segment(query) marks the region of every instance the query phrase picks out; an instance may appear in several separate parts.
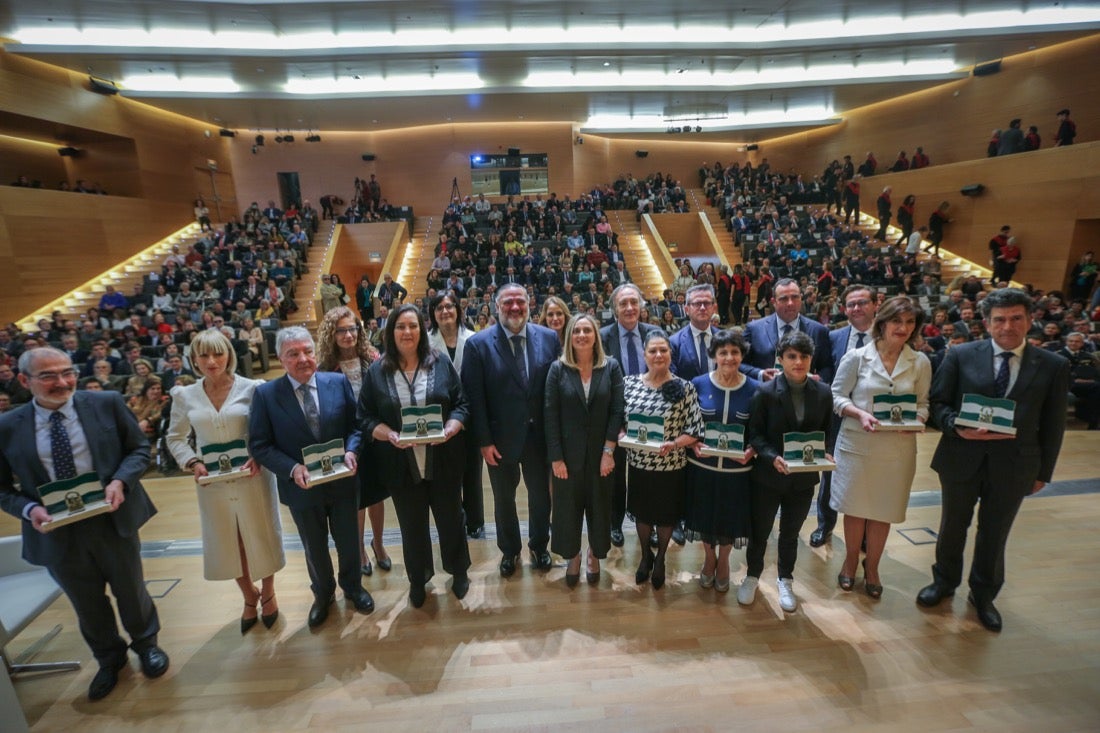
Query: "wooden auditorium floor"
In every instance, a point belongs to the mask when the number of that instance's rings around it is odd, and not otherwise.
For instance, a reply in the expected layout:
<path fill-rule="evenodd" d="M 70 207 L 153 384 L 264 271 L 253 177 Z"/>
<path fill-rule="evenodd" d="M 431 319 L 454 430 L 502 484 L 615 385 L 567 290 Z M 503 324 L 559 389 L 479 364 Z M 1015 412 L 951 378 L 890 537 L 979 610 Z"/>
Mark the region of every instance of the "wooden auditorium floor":
<path fill-rule="evenodd" d="M 840 532 L 824 549 L 808 547 L 812 518 L 803 527 L 795 587 L 801 607 L 784 616 L 776 600 L 774 536 L 755 606 L 739 607 L 734 594 L 699 589 L 700 545 L 670 550 L 668 585 L 659 592 L 632 582 L 639 550 L 634 536 L 605 561 L 600 586 L 565 589 L 561 559 L 547 575 L 532 571 L 526 562 L 511 580 L 498 577 L 496 544 L 490 539 L 470 542 L 473 586 L 464 602 L 453 599 L 446 574 L 437 575 L 423 609 L 409 607 L 394 513 L 388 505 L 385 541 L 395 566 L 364 580 L 378 607 L 366 617 L 340 602 L 326 624 L 312 634 L 304 624 L 311 600 L 304 563 L 289 516 L 283 515 L 289 565 L 276 576 L 282 617 L 270 632 L 258 625 L 242 638 L 237 625 L 242 603 L 234 583 L 204 581 L 193 483 L 187 478 L 151 478 L 145 483 L 161 512 L 143 529 L 146 577 L 162 618 L 160 642 L 172 659 L 167 676 L 150 682 L 141 676 L 134 658 L 116 690 L 104 701 L 89 703 L 85 694 L 95 668 L 66 599 L 59 599 L 9 647 L 14 656 L 56 623 L 64 628 L 39 656 L 42 660 L 80 659 L 80 672 L 18 678 L 15 687 L 34 731 L 187 731 L 248 733 L 273 731 L 576 730 L 592 731 L 897 730 L 1097 731 L 1100 727 L 1100 525 L 1099 432 L 1068 431 L 1054 490 L 1025 501 L 1009 544 L 1007 584 L 998 602 L 1006 627 L 1000 635 L 982 630 L 962 593 L 929 612 L 914 605 L 915 592 L 928 581 L 940 511 L 935 476 L 927 467 L 937 435 L 920 435 L 919 469 L 907 521 L 892 531 L 881 570 L 886 589 L 880 602 L 835 587 L 844 546 Z M 743 552 L 734 551 L 734 581 L 744 575 Z M 15 532 L 16 521 L 0 518 L 0 535 Z"/>

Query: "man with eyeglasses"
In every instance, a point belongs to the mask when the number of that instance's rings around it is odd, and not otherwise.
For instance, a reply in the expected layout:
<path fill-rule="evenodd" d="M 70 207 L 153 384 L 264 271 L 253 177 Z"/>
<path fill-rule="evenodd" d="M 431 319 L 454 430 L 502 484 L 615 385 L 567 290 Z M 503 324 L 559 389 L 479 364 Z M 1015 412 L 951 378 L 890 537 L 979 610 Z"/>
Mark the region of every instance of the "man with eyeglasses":
<path fill-rule="evenodd" d="M 100 666 L 89 687 L 88 698 L 95 701 L 108 695 L 117 684 L 119 672 L 127 665 L 127 646 L 137 653 L 144 676 L 155 679 L 166 672 L 170 660 L 156 643 L 160 626 L 157 611 L 146 589 L 141 565 L 139 528 L 157 512 L 139 481 L 150 461 L 150 444 L 120 394 L 110 392 L 75 391 L 79 372 L 64 352 L 48 347 L 25 352 L 19 360 L 20 382 L 33 393 L 33 401 L 0 416 L 0 509 L 22 520 L 23 557 L 32 564 L 45 566 L 73 604 L 83 636 Z M 91 471 L 97 475 L 111 510 L 50 531 L 46 527 L 52 518 L 38 489 L 51 482 L 71 479 Z M 110 586 L 123 625 L 132 640 L 129 645 L 120 637 L 114 610 L 103 588 Z"/>
<path fill-rule="evenodd" d="M 515 572 L 522 545 L 515 496 L 521 474 L 528 491 L 529 529 L 528 546 L 535 569 L 550 570 L 552 559 L 547 549 L 550 530 L 549 466 L 546 452 L 543 407 L 545 383 L 550 364 L 560 355 L 561 347 L 555 331 L 529 322 L 530 303 L 526 288 L 517 284 L 504 284 L 496 294 L 498 324 L 477 333 L 467 341 L 461 369 L 463 385 L 469 399 L 474 433 L 488 469 L 493 494 L 498 547 L 502 553 L 499 570 L 502 577 L 511 577 Z"/>
<path fill-rule="evenodd" d="M 782 337 L 794 331 L 805 333 L 816 343 L 811 368 L 811 377 L 826 382 L 831 382 L 834 367 L 828 332 L 825 326 L 801 315 L 802 296 L 798 283 L 789 278 L 782 278 L 775 284 L 770 302 L 774 312 L 768 316 L 750 322 L 743 333 L 748 345 L 748 352 L 740 368 L 742 372 L 762 382 L 771 380 L 782 371 L 777 366 L 776 346 Z"/>
<path fill-rule="evenodd" d="M 679 377 L 688 381 L 711 370 L 712 362 L 707 355 L 712 334 L 718 331 L 712 320 L 717 311 L 717 302 L 713 286 L 708 284 L 692 286 L 685 292 L 685 303 L 688 319 L 688 325 L 674 333 L 670 339 L 672 358 L 671 370 Z"/>
<path fill-rule="evenodd" d="M 842 307 L 848 319 L 848 325 L 828 333 L 833 364 L 837 366 L 848 351 L 868 345 L 872 342 L 871 331 L 878 305 L 874 292 L 864 284 L 850 285 L 841 295 Z M 831 472 L 823 472 L 817 502 L 818 527 L 811 533 L 809 541 L 811 547 L 820 547 L 830 540 L 837 520 L 837 512 L 830 507 L 831 491 Z M 841 419 L 834 415 L 832 430 L 828 433 L 826 451 L 832 454 Z"/>

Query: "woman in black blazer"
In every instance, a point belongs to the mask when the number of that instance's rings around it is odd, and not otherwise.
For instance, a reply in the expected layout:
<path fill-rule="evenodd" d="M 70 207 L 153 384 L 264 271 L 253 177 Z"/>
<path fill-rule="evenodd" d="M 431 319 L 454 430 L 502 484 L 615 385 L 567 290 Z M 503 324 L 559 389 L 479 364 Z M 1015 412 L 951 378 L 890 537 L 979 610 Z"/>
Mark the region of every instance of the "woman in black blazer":
<path fill-rule="evenodd" d="M 544 415 L 548 453 L 553 472 L 552 551 L 569 560 L 565 578 L 568 587 L 573 588 L 579 580 L 582 519 L 587 518 L 589 546 L 586 565 L 586 577 L 589 584 L 598 584 L 600 575 L 599 560 L 606 557 L 610 547 L 611 505 L 615 447 L 624 422 L 623 374 L 618 362 L 604 353 L 597 320 L 591 314 L 578 314 L 569 321 L 564 330 L 562 357 L 551 365 L 546 382 Z"/>
<path fill-rule="evenodd" d="M 406 304 L 395 309 L 386 323 L 384 356 L 370 366 L 360 394 L 358 416 L 364 435 L 374 439 L 364 441 L 365 450 L 372 450 L 371 463 L 364 456 L 362 465 L 371 465 L 378 481 L 390 491 L 401 530 L 404 561 L 410 582 L 410 602 L 418 609 L 426 600 L 425 585 L 434 573 L 428 514 L 430 509 L 437 527 L 443 569 L 453 575 L 452 592 L 461 600 L 469 590 L 468 570 L 470 559 L 466 540 L 460 490 L 465 454 L 464 438 L 458 435 L 468 421 L 468 405 L 458 374 L 450 360 L 430 349 L 423 320 L 416 305 Z M 402 406 L 440 404 L 444 421 L 444 442 L 410 447 L 399 442 Z"/>
<path fill-rule="evenodd" d="M 803 432 L 830 431 L 832 421 L 832 396 L 828 384 L 808 378 L 814 352 L 814 341 L 801 331 L 793 331 L 780 339 L 776 349 L 783 371 L 757 391 L 752 400 L 748 428 L 748 440 L 758 455 L 752 472 L 752 529 L 746 553 L 747 574 L 738 591 L 738 602 L 748 606 L 754 601 L 757 584 L 763 569 L 766 546 L 778 510 L 781 514 L 778 547 L 778 589 L 780 605 L 784 611 L 792 612 L 798 607 L 793 591 L 793 571 L 797 556 L 798 533 L 808 514 L 819 472 L 790 473 L 783 457 L 783 434 L 792 431 Z"/>

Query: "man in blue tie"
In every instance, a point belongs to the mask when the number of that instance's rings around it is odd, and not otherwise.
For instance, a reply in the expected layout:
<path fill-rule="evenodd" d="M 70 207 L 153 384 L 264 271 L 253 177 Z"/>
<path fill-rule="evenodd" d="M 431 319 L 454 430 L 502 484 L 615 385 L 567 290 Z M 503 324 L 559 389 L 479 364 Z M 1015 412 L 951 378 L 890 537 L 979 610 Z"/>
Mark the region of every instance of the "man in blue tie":
<path fill-rule="evenodd" d="M 685 294 L 685 303 L 690 325 L 674 333 L 670 340 L 672 355 L 672 371 L 681 378 L 689 381 L 697 376 L 708 373 L 711 369 L 711 364 L 707 354 L 712 334 L 718 331 L 712 321 L 718 307 L 713 286 L 706 284 L 690 287 Z"/>
<path fill-rule="evenodd" d="M 602 328 L 599 332 L 605 353 L 619 362 L 625 376 L 644 374 L 646 370 L 643 353 L 646 335 L 652 331 L 661 330 L 657 326 L 641 323 L 639 319 L 645 300 L 639 287 L 632 283 L 625 283 L 614 289 L 611 298 L 616 322 Z M 626 460 L 625 449 L 617 447 L 615 455 L 614 486 L 612 497 L 612 514 L 611 541 L 614 546 L 622 548 L 625 539 L 621 529 L 626 512 Z"/>

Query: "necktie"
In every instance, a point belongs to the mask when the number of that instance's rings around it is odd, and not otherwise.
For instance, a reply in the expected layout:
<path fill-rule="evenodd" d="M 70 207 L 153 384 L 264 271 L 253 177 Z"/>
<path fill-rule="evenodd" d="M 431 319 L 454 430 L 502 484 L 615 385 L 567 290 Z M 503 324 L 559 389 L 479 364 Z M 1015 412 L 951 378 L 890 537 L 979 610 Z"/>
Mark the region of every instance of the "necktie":
<path fill-rule="evenodd" d="M 1015 353 L 1008 351 L 1004 351 L 999 354 L 1002 360 L 995 378 L 995 397 L 1002 398 L 1007 394 L 1010 377 L 1010 361 Z"/>
<path fill-rule="evenodd" d="M 511 338 L 516 365 L 521 377 L 521 380 L 525 388 L 528 384 L 528 377 L 523 345 L 524 336 L 520 335 L 514 335 Z"/>
<path fill-rule="evenodd" d="M 637 335 L 633 330 L 626 333 L 627 339 L 627 370 L 629 375 L 636 375 L 640 373 L 640 367 L 635 342 Z"/>
<path fill-rule="evenodd" d="M 700 375 L 709 372 L 709 365 L 706 348 L 706 332 L 700 332 L 698 339 L 698 345 L 697 350 L 699 373 Z"/>
<path fill-rule="evenodd" d="M 862 332 L 858 332 L 857 340 L 856 344 L 856 348 L 862 348 L 864 345 L 865 334 Z"/>
<path fill-rule="evenodd" d="M 782 329 L 782 333 L 784 337 L 788 335 L 792 332 L 793 328 L 790 324 L 784 324 Z"/>
<path fill-rule="evenodd" d="M 298 389 L 302 399 L 302 405 L 307 424 L 313 434 L 314 438 L 320 438 L 320 418 L 317 404 L 313 396 L 308 383 L 302 383 Z"/>
<path fill-rule="evenodd" d="M 63 423 L 64 417 L 60 411 L 56 410 L 49 416 L 50 430 L 51 453 L 55 480 L 71 479 L 77 475 L 72 449 L 68 433 Z"/>

